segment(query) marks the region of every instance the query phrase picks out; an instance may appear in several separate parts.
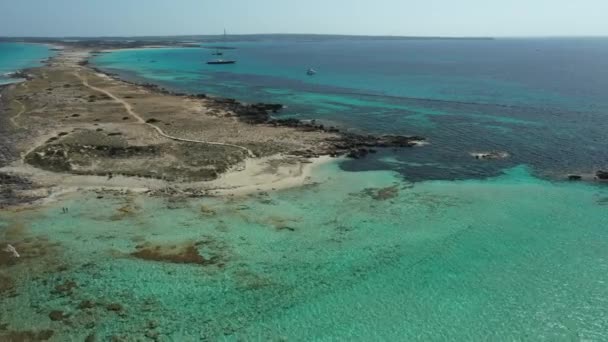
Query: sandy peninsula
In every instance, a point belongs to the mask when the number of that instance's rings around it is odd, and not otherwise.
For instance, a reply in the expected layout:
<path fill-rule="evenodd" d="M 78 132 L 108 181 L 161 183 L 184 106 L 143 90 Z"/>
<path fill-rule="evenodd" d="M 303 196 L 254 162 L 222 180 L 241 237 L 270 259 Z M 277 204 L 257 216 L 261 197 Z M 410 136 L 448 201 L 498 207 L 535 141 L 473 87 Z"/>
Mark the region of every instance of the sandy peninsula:
<path fill-rule="evenodd" d="M 276 104 L 245 104 L 229 99 L 214 98 L 203 95 L 176 94 L 150 84 L 132 84 L 89 67 L 88 60 L 96 48 L 65 46 L 57 50 L 57 54 L 42 67 L 26 70 L 18 75 L 27 80 L 4 88 L 0 99 L 3 119 L 11 125 L 4 130 L 9 133 L 13 158 L 0 168 L 0 172 L 10 178 L 25 179 L 35 185 L 21 191 L 23 196 L 42 197 L 55 193 L 85 189 L 127 189 L 155 193 L 179 193 L 191 195 L 208 195 L 239 194 L 298 186 L 306 183 L 315 166 L 342 155 L 358 158 L 372 152 L 375 147 L 405 147 L 415 145 L 419 137 L 358 135 L 310 122 L 305 123 L 294 119 L 278 120 L 271 116 L 282 108 Z"/>

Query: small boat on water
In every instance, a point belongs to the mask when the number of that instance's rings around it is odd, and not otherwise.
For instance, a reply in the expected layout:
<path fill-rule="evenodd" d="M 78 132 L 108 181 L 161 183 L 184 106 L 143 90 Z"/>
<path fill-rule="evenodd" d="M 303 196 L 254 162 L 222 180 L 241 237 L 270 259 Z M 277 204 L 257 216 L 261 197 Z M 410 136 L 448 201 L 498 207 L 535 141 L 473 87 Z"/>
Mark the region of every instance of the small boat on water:
<path fill-rule="evenodd" d="M 235 64 L 236 62 L 237 61 L 233 60 L 215 59 L 215 60 L 208 61 L 207 64 L 212 65 L 216 65 Z M 217 50 L 211 55 L 219 56 L 223 56 L 223 51 L 222 53 L 219 49 L 215 49 Z M 224 28 L 224 35 L 223 39 L 225 42 L 226 38 L 226 31 Z"/>
<path fill-rule="evenodd" d="M 234 60 L 228 60 L 218 59 L 216 60 L 209 61 L 206 63 L 212 65 L 227 64 L 234 64 L 237 62 Z"/>
<path fill-rule="evenodd" d="M 307 71 L 307 75 L 311 76 L 316 75 L 317 71 L 312 68 L 309 68 Z"/>

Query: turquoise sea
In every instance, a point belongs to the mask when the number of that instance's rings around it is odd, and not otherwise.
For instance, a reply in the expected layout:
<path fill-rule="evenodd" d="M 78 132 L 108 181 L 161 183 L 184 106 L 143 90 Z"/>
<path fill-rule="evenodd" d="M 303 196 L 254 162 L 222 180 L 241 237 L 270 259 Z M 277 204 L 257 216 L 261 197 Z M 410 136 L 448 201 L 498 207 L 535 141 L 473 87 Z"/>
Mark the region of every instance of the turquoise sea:
<path fill-rule="evenodd" d="M 601 95 L 607 88 L 593 88 L 608 83 L 601 59 L 591 62 L 591 51 L 601 57 L 608 46 L 604 41 L 542 41 L 380 41 L 368 40 L 304 41 L 300 38 L 221 43 L 237 49 L 225 53 L 240 60 L 235 69 L 210 70 L 202 61 L 211 58 L 209 50 L 193 48 L 128 51 L 102 55 L 95 63 L 134 79 L 152 80 L 177 89 L 255 100 L 258 93 L 290 107 L 281 115 L 324 119 L 354 130 L 422 134 L 431 137 L 431 145 L 402 151 L 387 150 L 372 158 L 358 161 L 337 160 L 315 171 L 312 186 L 239 198 L 217 198 L 173 200 L 137 195 L 78 193 L 30 210 L 0 210 L 0 242 L 12 243 L 23 256 L 17 260 L 0 257 L 0 288 L 0 340 L 10 332 L 27 331 L 59 341 L 81 341 L 93 335 L 99 340 L 226 341 L 599 341 L 608 340 L 608 188 L 599 184 L 563 182 L 548 176 L 606 166 L 602 113 L 608 100 Z M 544 62 L 524 70 L 505 55 L 516 56 L 530 43 L 565 64 L 553 68 L 571 71 L 552 80 L 536 79 L 531 73 Z M 480 162 L 467 156 L 468 148 L 506 150 L 514 155 L 510 160 Z M 493 60 L 477 56 L 475 69 L 470 50 L 485 44 L 506 44 L 503 50 L 492 52 Z M 267 69 L 245 68 L 293 51 L 293 57 L 275 59 L 299 65 L 293 72 L 277 63 Z M 385 73 L 377 62 L 402 56 L 412 67 Z M 393 95 L 384 79 L 410 76 L 419 81 L 395 81 Z M 587 62 L 558 55 L 564 49 L 582 56 Z M 367 82 L 350 73 L 357 69 L 372 78 Z M 303 74 L 310 66 L 320 71 L 313 79 Z M 330 64 L 327 49 L 340 58 Z M 479 73 L 495 74 L 482 82 Z M 310 61 L 316 50 L 322 56 L 315 62 Z M 349 70 L 339 77 L 338 64 Z M 431 75 L 446 74 L 433 83 Z M 194 259 L 188 251 L 197 251 L 201 257 Z M 149 260 L 161 253 L 162 260 Z"/>
<path fill-rule="evenodd" d="M 33 67 L 40 65 L 40 61 L 45 59 L 51 56 L 51 52 L 47 46 L 36 44 L 14 43 L 4 43 L 0 42 L 0 85 L 14 82 L 15 80 L 7 77 L 7 74 L 26 68 Z"/>

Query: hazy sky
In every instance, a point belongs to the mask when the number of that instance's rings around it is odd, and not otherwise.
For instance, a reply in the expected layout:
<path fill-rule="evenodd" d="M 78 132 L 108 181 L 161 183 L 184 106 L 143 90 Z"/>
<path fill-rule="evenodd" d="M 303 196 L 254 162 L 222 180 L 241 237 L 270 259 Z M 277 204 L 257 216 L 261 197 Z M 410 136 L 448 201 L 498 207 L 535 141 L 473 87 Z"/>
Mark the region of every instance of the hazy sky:
<path fill-rule="evenodd" d="M 440 36 L 519 36 L 608 35 L 608 0 L 304 0 L 70 0 L 0 0 L 0 36 L 74 36 L 212 34 L 220 33 L 225 26 L 231 33 L 321 33 L 377 35 Z"/>

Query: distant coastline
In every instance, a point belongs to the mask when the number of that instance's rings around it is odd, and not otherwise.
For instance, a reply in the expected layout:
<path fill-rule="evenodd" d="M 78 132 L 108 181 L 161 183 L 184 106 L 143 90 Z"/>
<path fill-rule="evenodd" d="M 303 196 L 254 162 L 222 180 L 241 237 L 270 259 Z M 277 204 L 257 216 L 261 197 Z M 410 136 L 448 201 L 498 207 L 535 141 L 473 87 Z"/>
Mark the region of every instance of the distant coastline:
<path fill-rule="evenodd" d="M 496 39 L 496 37 L 486 36 L 472 37 L 462 36 L 412 36 L 390 35 L 358 35 L 336 34 L 318 34 L 296 33 L 274 33 L 252 34 L 236 34 L 232 33 L 228 38 L 247 39 L 253 40 L 261 38 L 279 38 L 283 37 L 291 39 L 296 38 L 305 38 L 312 37 L 316 38 L 337 39 L 343 38 L 347 39 L 351 38 L 364 39 L 389 39 L 408 40 L 412 39 L 419 40 L 489 40 Z M 215 39 L 219 38 L 224 39 L 224 36 L 220 34 L 210 35 L 200 34 L 198 35 L 172 35 L 150 36 L 75 36 L 53 37 L 31 37 L 25 36 L 21 37 L 7 36 L 0 36 L 0 41 L 9 40 L 21 40 L 35 42 L 42 40 L 60 41 L 71 40 L 76 40 L 80 41 L 87 40 L 134 40 L 171 41 L 189 39 Z"/>
<path fill-rule="evenodd" d="M 302 34 L 250 34 L 244 35 L 232 34 L 226 38 L 222 35 L 191 35 L 169 36 L 135 36 L 113 37 L 80 37 L 76 36 L 70 37 L 4 37 L 0 36 L 0 42 L 17 42 L 47 44 L 57 44 L 74 47 L 83 47 L 105 49 L 136 48 L 152 45 L 190 47 L 192 43 L 242 42 L 248 42 L 261 41 L 271 39 L 285 39 L 306 41 L 311 40 L 349 40 L 353 39 L 362 40 L 418 40 L 422 41 L 427 40 L 459 40 L 490 41 L 496 39 L 492 37 L 448 37 L 400 36 L 344 35 Z"/>

